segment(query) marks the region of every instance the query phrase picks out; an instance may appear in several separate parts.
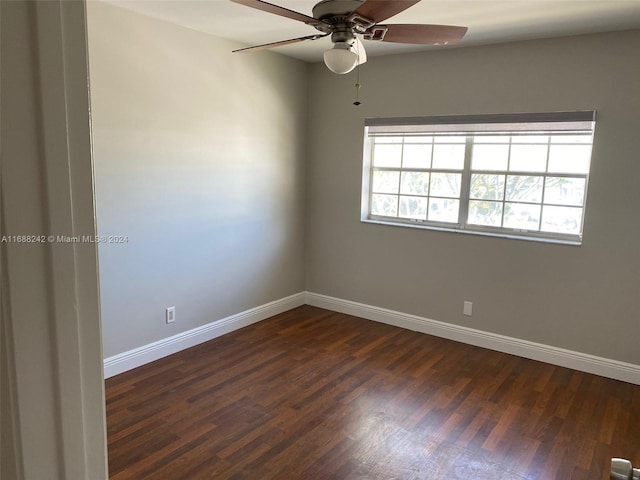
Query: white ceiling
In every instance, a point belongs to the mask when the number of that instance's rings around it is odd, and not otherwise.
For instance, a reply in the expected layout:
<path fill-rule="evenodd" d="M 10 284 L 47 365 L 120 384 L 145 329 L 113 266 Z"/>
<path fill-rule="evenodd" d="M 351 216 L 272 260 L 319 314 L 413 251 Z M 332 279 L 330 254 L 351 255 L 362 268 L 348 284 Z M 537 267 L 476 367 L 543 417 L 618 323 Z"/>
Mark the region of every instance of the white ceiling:
<path fill-rule="evenodd" d="M 507 42 L 511 41 L 640 28 L 640 0 L 424 0 L 383 23 L 418 23 L 469 26 L 468 33 L 459 45 L 464 46 Z M 106 0 L 111 3 L 154 17 L 217 36 L 240 42 L 248 46 L 289 39 L 316 33 L 315 29 L 300 22 L 243 6 L 227 0 Z M 285 55 L 311 62 L 322 61 L 322 52 L 332 45 L 327 37 L 319 40 L 280 47 L 274 50 Z M 364 42 L 369 56 L 447 47 L 429 47 L 373 42 Z M 311 9 L 318 0 L 269 0 L 279 5 L 311 16 Z"/>

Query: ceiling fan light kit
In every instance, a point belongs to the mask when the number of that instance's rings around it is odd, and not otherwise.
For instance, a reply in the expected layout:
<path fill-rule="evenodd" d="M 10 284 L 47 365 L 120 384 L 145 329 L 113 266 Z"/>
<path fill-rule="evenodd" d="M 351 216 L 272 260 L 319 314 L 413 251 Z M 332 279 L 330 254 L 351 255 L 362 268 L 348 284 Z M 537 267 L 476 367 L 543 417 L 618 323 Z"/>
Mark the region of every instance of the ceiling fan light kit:
<path fill-rule="evenodd" d="M 352 46 L 345 42 L 336 42 L 333 48 L 324 52 L 324 61 L 329 70 L 337 74 L 345 74 L 351 72 L 356 66 L 358 62 L 358 55 L 353 51 Z"/>
<path fill-rule="evenodd" d="M 249 52 L 306 41 L 313 41 L 330 35 L 334 47 L 324 53 L 325 64 L 333 73 L 346 74 L 353 70 L 356 66 L 366 62 L 367 57 L 362 44 L 356 35 L 361 35 L 365 40 L 428 45 L 448 45 L 457 43 L 466 34 L 466 27 L 440 25 L 404 24 L 394 24 L 380 25 L 379 23 L 405 10 L 421 0 L 322 0 L 312 8 L 313 17 L 260 0 L 230 0 L 236 3 L 305 23 L 317 29 L 322 33 L 235 50 L 234 52 Z"/>

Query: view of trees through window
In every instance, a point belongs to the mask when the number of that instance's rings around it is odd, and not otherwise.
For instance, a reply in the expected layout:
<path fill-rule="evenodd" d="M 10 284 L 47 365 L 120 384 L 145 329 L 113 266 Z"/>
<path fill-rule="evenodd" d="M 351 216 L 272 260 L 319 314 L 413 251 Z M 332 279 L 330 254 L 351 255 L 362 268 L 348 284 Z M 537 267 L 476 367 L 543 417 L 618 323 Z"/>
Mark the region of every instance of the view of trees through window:
<path fill-rule="evenodd" d="M 507 131 L 503 132 L 445 133 L 376 133 L 369 136 L 369 166 L 368 209 L 368 219 L 437 227 L 572 240 L 581 239 L 592 144 L 592 132 L 570 131 Z"/>

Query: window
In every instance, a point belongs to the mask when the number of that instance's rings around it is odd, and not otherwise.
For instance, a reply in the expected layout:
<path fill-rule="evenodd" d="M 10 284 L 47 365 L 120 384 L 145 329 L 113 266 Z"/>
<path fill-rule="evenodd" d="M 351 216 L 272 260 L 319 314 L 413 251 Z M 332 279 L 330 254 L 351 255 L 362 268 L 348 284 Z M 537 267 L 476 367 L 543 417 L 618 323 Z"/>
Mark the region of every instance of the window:
<path fill-rule="evenodd" d="M 595 116 L 594 111 L 539 114 L 517 114 L 472 116 L 366 119 L 365 126 L 362 220 L 366 221 L 474 233 L 545 240 L 577 244 L 581 243 Z"/>

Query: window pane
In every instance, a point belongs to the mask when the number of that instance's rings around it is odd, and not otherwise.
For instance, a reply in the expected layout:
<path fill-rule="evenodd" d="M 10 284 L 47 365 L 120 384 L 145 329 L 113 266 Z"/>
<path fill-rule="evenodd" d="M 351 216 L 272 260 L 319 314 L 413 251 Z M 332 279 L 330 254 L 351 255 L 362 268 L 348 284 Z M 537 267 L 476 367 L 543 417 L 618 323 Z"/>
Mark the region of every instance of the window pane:
<path fill-rule="evenodd" d="M 529 176 L 509 175 L 507 178 L 506 192 L 505 199 L 509 201 L 514 201 L 538 203 L 542 202 L 543 182 L 542 183 L 543 177 L 539 176 Z"/>
<path fill-rule="evenodd" d="M 459 200 L 448 199 L 444 198 L 430 198 L 429 205 L 428 220 L 432 221 L 454 223 L 458 223 L 459 209 Z"/>
<path fill-rule="evenodd" d="M 428 198 L 424 197 L 400 196 L 400 210 L 399 217 L 416 219 L 425 220 L 427 215 Z"/>
<path fill-rule="evenodd" d="M 470 198 L 474 199 L 497 200 L 502 200 L 504 196 L 505 179 L 505 175 L 485 174 L 472 174 L 470 192 Z"/>
<path fill-rule="evenodd" d="M 461 174 L 457 173 L 431 173 L 430 191 L 430 195 L 437 196 L 456 197 L 460 197 Z"/>
<path fill-rule="evenodd" d="M 372 191 L 376 193 L 398 193 L 399 185 L 400 172 L 396 171 L 384 171 L 374 170 L 373 175 L 373 180 Z"/>
<path fill-rule="evenodd" d="M 476 145 L 473 146 L 472 163 L 472 170 L 506 170 L 507 168 L 509 155 L 509 145 Z"/>
<path fill-rule="evenodd" d="M 411 135 L 404 137 L 404 143 L 432 143 L 433 141 L 433 137 L 431 136 L 415 135 Z"/>
<path fill-rule="evenodd" d="M 428 195 L 429 191 L 429 173 L 425 172 L 402 172 L 401 193 L 405 194 Z"/>
<path fill-rule="evenodd" d="M 509 144 L 509 135 L 475 135 L 474 138 L 474 143 L 504 143 Z"/>
<path fill-rule="evenodd" d="M 434 137 L 434 143 L 455 144 L 466 144 L 466 135 L 441 135 Z"/>
<path fill-rule="evenodd" d="M 548 145 L 512 145 L 511 150 L 511 155 L 509 167 L 509 171 L 538 172 L 544 172 L 546 169 L 547 155 Z"/>
<path fill-rule="evenodd" d="M 565 173 L 584 174 L 588 173 L 591 153 L 591 145 L 552 145 L 550 149 L 548 171 L 552 173 Z"/>
<path fill-rule="evenodd" d="M 541 144 L 547 144 L 549 141 L 549 135 L 513 135 L 512 138 L 512 143 Z"/>
<path fill-rule="evenodd" d="M 462 170 L 464 166 L 465 144 L 435 144 L 433 152 L 433 168 L 448 169 L 457 169 Z"/>
<path fill-rule="evenodd" d="M 398 197 L 393 195 L 372 194 L 371 215 L 392 216 L 397 216 L 397 209 Z"/>
<path fill-rule="evenodd" d="M 395 167 L 399 168 L 401 166 L 402 146 L 401 144 L 397 145 L 384 145 L 376 144 L 374 147 L 373 166 L 378 167 Z"/>
<path fill-rule="evenodd" d="M 592 144 L 592 134 L 585 134 L 583 135 L 553 135 L 551 138 L 551 143 L 558 144 L 562 143 L 563 144 Z"/>
<path fill-rule="evenodd" d="M 490 226 L 501 226 L 503 208 L 503 204 L 500 202 L 478 201 L 471 200 L 469 204 L 468 223 L 472 224 Z"/>
<path fill-rule="evenodd" d="M 582 208 L 571 207 L 543 206 L 543 217 L 541 230 L 547 232 L 573 234 L 580 235 L 582 216 Z"/>
<path fill-rule="evenodd" d="M 431 164 L 432 144 L 416 144 L 408 145 L 404 144 L 402 166 L 405 168 L 423 168 L 425 169 L 430 168 Z"/>
<path fill-rule="evenodd" d="M 584 202 L 585 186 L 586 180 L 583 178 L 548 177 L 545 182 L 545 195 L 544 200 L 546 204 L 572 205 L 577 206 L 583 206 Z"/>
<path fill-rule="evenodd" d="M 506 203 L 504 207 L 504 217 L 503 226 L 507 228 L 520 229 L 536 231 L 539 229 L 541 205 L 537 205 L 513 203 Z"/>
<path fill-rule="evenodd" d="M 375 141 L 376 144 L 385 143 L 389 143 L 402 144 L 403 142 L 403 137 L 401 136 L 388 136 L 385 135 L 381 136 L 376 136 L 374 137 Z"/>

